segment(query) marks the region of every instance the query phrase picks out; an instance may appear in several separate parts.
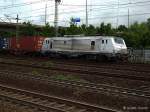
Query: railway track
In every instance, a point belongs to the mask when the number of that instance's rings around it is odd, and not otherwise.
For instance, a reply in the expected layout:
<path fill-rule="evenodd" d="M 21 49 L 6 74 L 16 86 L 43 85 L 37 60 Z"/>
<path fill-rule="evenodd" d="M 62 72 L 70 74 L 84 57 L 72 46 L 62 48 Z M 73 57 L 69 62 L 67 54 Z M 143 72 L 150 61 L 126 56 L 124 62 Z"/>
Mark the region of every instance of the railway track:
<path fill-rule="evenodd" d="M 43 75 L 39 75 L 41 74 L 37 75 L 29 74 L 20 72 L 8 71 L 0 71 L 0 76 L 10 77 L 14 77 L 15 75 L 15 78 L 30 79 L 41 81 L 48 84 L 56 85 L 65 87 L 82 88 L 85 90 L 93 92 L 102 93 L 102 92 L 105 93 L 117 94 L 122 95 L 135 97 L 140 98 L 150 99 L 150 91 L 146 91 L 134 89 L 130 89 L 121 87 L 113 86 L 105 84 L 98 84 L 86 82 L 78 81 L 64 80 L 60 80 L 53 78 L 49 76 Z"/>
<path fill-rule="evenodd" d="M 81 67 L 79 66 L 88 67 L 99 69 L 116 70 L 114 71 L 125 71 L 134 72 L 145 73 L 150 72 L 150 70 L 148 69 L 150 66 L 148 67 L 145 68 L 147 69 L 143 69 L 141 64 L 141 68 L 137 68 L 137 66 L 132 65 L 128 65 L 114 64 L 98 64 L 100 65 L 96 64 L 90 64 L 92 65 L 88 64 L 85 64 L 81 63 L 83 64 L 73 63 L 67 63 L 67 65 L 76 66 L 77 66 Z M 52 63 L 57 64 L 63 64 L 66 62 L 53 62 L 52 60 Z"/>
<path fill-rule="evenodd" d="M 0 85 L 0 100 L 10 102 L 14 104 L 19 104 L 21 106 L 27 106 L 29 108 L 36 109 L 36 112 L 40 111 L 44 111 L 48 112 L 52 111 L 53 112 L 122 112 L 116 110 L 103 107 L 98 106 L 85 103 L 69 100 L 57 97 L 51 96 L 46 95 L 29 91 L 24 90 L 15 88 L 2 85 Z"/>
<path fill-rule="evenodd" d="M 149 70 L 150 65 L 148 64 L 136 64 L 122 63 L 118 63 L 120 64 L 116 63 L 115 64 L 113 63 L 97 63 L 89 62 L 87 65 L 87 62 L 78 60 L 70 60 L 60 59 L 56 59 L 40 58 L 34 58 L 37 60 L 42 62 L 43 61 L 50 61 L 52 64 L 59 65 L 61 64 L 62 65 L 66 64 L 64 65 L 75 66 L 79 66 L 77 67 L 83 66 L 95 68 L 100 69 L 108 69 L 108 68 L 112 70 L 125 71 L 132 71 L 130 72 L 134 71 L 132 72 L 136 71 L 134 72 L 145 73 L 150 72 L 150 68 Z M 25 58 L 19 57 L 20 58 L 13 57 L 12 59 L 17 62 L 17 61 L 33 61 L 33 59 L 32 58 L 28 58 L 25 60 Z M 0 60 L 3 59 L 8 60 L 6 59 L 10 60 L 10 58 L 6 57 L 1 57 Z M 34 62 L 36 62 L 35 60 Z"/>
<path fill-rule="evenodd" d="M 97 76 L 105 76 L 109 77 L 122 78 L 134 80 L 144 81 L 148 81 L 149 83 L 150 79 L 150 76 L 146 74 L 150 74 L 146 72 L 143 73 L 139 72 L 134 72 L 130 73 L 130 71 L 116 71 L 116 72 L 111 70 L 107 68 L 108 69 L 96 68 L 84 67 L 79 66 L 65 65 L 59 64 L 61 65 L 56 65 L 50 64 L 49 66 L 45 66 L 41 64 L 35 63 L 27 63 L 29 64 L 22 63 L 18 63 L 11 61 L 13 62 L 8 62 L 1 60 L 0 61 L 1 64 L 13 65 L 17 66 L 30 67 L 35 68 L 46 69 L 60 71 L 70 72 L 74 73 L 85 74 Z"/>

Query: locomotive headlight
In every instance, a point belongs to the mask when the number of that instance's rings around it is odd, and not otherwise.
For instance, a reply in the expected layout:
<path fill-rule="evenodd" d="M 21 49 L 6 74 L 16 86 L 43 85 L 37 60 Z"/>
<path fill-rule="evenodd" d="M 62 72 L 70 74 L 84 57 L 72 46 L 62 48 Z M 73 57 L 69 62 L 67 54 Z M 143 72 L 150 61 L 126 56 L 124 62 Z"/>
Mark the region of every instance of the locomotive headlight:
<path fill-rule="evenodd" d="M 127 49 L 121 49 L 119 52 L 122 54 L 127 54 Z"/>

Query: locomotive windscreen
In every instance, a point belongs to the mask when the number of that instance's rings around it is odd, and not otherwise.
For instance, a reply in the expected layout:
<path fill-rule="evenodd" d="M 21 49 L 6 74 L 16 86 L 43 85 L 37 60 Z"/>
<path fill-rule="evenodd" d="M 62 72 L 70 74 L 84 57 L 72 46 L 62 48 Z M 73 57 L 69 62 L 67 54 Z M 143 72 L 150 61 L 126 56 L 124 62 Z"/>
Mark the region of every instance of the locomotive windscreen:
<path fill-rule="evenodd" d="M 124 44 L 124 42 L 122 38 L 115 38 L 114 41 L 118 44 Z"/>

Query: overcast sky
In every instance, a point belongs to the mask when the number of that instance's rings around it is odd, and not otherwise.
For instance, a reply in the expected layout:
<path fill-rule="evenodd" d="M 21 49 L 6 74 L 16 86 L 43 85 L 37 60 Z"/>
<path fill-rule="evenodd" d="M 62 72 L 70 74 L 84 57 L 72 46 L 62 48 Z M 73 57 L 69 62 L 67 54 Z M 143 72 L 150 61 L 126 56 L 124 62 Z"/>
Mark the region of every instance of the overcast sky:
<path fill-rule="evenodd" d="M 102 22 L 108 23 L 112 23 L 114 27 L 121 24 L 126 24 L 127 26 L 128 20 L 128 10 L 129 12 L 130 24 L 131 24 L 136 21 L 146 21 L 146 19 L 150 17 L 150 11 L 149 13 L 150 7 L 150 0 L 88 0 L 88 10 L 89 24 L 98 25 Z M 16 17 L 17 14 L 19 14 L 20 20 L 21 18 L 20 22 L 26 21 L 30 21 L 35 24 L 44 24 L 45 16 L 45 7 L 47 2 L 47 21 L 48 23 L 49 21 L 51 25 L 53 25 L 54 17 L 54 0 L 48 0 L 45 2 L 46 0 L 0 0 L 0 9 L 1 11 L 0 16 L 3 21 L 7 21 L 9 20 L 5 18 L 12 18 Z M 77 18 L 81 18 L 81 22 L 77 24 L 84 24 L 85 22 L 85 1 L 87 0 L 62 0 L 62 1 L 59 6 L 59 19 L 58 21 L 60 26 L 67 26 L 69 25 L 69 21 L 71 17 Z M 21 3 L 33 3 L 26 5 Z M 13 19 L 10 20 L 14 23 Z M 5 17 L 8 16 L 10 17 Z"/>

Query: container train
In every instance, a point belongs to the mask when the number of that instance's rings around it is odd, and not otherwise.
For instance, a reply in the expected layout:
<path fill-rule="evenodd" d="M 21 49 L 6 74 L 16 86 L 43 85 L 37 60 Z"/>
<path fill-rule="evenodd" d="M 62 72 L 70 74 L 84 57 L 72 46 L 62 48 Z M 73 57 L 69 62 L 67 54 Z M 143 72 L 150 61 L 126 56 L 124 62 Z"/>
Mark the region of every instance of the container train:
<path fill-rule="evenodd" d="M 99 60 L 104 60 L 119 59 L 117 60 L 124 59 L 127 55 L 127 48 L 125 42 L 122 38 L 110 36 L 97 36 L 81 37 L 73 36 L 75 37 L 69 36 L 71 37 L 60 37 L 50 38 L 38 36 L 29 37 L 31 36 L 27 37 L 23 37 L 17 38 L 16 37 L 10 38 L 0 38 L 0 49 L 2 50 L 6 50 L 9 52 L 16 54 L 16 53 L 25 54 L 31 54 L 38 53 L 45 56 L 49 56 L 76 57 L 82 57 L 91 58 Z"/>

